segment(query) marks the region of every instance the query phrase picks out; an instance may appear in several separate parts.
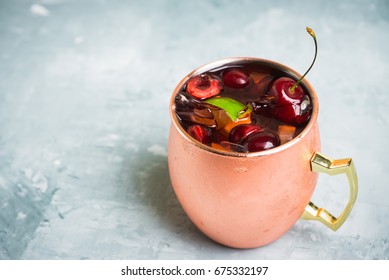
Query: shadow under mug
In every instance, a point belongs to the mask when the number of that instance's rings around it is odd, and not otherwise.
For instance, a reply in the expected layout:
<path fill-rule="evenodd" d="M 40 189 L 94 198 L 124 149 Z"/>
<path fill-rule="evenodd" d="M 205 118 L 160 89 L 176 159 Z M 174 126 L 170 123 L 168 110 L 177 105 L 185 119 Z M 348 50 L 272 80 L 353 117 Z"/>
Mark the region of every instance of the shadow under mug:
<path fill-rule="evenodd" d="M 221 244 L 236 248 L 253 248 L 263 246 L 277 239 L 290 229 L 296 221 L 300 218 L 320 221 L 335 231 L 344 223 L 352 209 L 357 197 L 358 185 L 357 176 L 353 162 L 350 158 L 334 160 L 320 153 L 320 138 L 317 118 L 319 106 L 316 92 L 306 79 L 301 84 L 310 95 L 312 103 L 312 115 L 304 130 L 292 140 L 278 147 L 264 151 L 251 153 L 237 153 L 222 151 L 203 144 L 191 138 L 181 126 L 176 116 L 174 98 L 176 94 L 189 78 L 209 70 L 239 63 L 254 63 L 267 68 L 280 75 L 288 76 L 296 80 L 302 76 L 289 67 L 272 61 L 256 58 L 229 58 L 207 64 L 189 73 L 177 86 L 172 95 L 170 106 L 171 123 L 168 146 L 168 157 L 169 171 L 173 188 L 180 203 L 192 222 L 208 237 Z M 310 202 L 317 182 L 318 172 L 334 175 L 346 173 L 350 189 L 349 201 L 340 215 L 336 218 L 326 210 Z"/>

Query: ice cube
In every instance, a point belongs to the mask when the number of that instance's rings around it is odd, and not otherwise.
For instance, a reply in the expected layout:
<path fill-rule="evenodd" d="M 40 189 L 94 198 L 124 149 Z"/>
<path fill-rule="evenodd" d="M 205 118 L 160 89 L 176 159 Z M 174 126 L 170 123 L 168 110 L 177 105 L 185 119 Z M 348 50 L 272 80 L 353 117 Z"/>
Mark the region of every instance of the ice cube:
<path fill-rule="evenodd" d="M 210 108 L 205 107 L 203 108 L 195 108 L 193 112 L 195 115 L 203 118 L 214 118 L 214 117 Z"/>
<path fill-rule="evenodd" d="M 221 140 L 220 145 L 227 150 L 235 152 L 245 153 L 249 151 L 243 146 L 235 143 L 234 143 L 227 141 L 222 141 Z"/>
<path fill-rule="evenodd" d="M 255 100 L 266 94 L 268 90 L 269 84 L 272 82 L 273 78 L 272 76 L 268 75 L 264 75 L 259 81 L 255 83 L 254 87 L 247 93 L 247 98 L 250 100 Z"/>
<path fill-rule="evenodd" d="M 256 84 L 260 82 L 265 76 L 267 76 L 266 74 L 257 72 L 252 72 L 250 75 L 250 76 L 254 82 Z"/>
<path fill-rule="evenodd" d="M 176 110 L 176 114 L 181 123 L 199 124 L 210 128 L 214 128 L 218 125 L 217 124 L 215 120 L 212 116 L 212 113 L 210 113 L 210 117 L 204 117 L 205 113 L 201 116 L 195 114 L 194 111 L 180 111 Z"/>
<path fill-rule="evenodd" d="M 278 130 L 278 132 L 277 132 L 281 142 L 281 144 L 283 144 L 293 139 L 296 131 L 296 127 L 287 125 L 279 125 Z"/>
<path fill-rule="evenodd" d="M 175 104 L 177 109 L 185 110 L 197 108 L 200 103 L 200 102 L 188 94 L 183 92 L 181 92 L 177 94 L 175 98 Z"/>
<path fill-rule="evenodd" d="M 215 120 L 216 119 L 210 118 L 206 118 L 193 114 L 192 113 L 190 120 L 194 123 L 199 124 L 210 128 L 214 128 L 218 125 L 217 124 Z"/>
<path fill-rule="evenodd" d="M 225 110 L 218 108 L 214 108 L 213 110 L 212 108 L 212 113 L 216 122 L 216 129 L 218 130 L 222 129 L 228 124 L 233 122 Z"/>

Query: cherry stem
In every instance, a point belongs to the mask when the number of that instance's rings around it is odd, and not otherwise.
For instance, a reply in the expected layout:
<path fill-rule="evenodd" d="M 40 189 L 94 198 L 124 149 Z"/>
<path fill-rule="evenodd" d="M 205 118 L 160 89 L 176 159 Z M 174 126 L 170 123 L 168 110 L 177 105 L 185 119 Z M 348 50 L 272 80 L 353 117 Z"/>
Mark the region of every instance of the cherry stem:
<path fill-rule="evenodd" d="M 314 58 L 309 68 L 308 69 L 300 79 L 290 88 L 290 92 L 292 92 L 293 93 L 295 89 L 301 82 L 311 69 L 313 66 L 315 62 L 317 55 L 317 43 L 316 36 L 314 32 L 311 28 L 307 27 L 306 26 L 306 31 L 311 35 L 314 41 L 315 45 L 315 51 Z"/>

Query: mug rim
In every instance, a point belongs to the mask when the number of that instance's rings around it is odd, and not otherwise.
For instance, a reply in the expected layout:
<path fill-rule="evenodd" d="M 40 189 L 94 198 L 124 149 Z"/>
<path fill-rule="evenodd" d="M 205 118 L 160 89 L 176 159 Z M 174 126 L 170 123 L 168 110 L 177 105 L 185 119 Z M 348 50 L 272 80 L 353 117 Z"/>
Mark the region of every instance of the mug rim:
<path fill-rule="evenodd" d="M 184 77 L 177 85 L 172 94 L 169 105 L 169 111 L 172 122 L 175 127 L 184 139 L 190 142 L 199 148 L 218 155 L 230 157 L 256 157 L 269 155 L 281 152 L 295 145 L 303 138 L 307 135 L 317 121 L 319 106 L 318 98 L 315 90 L 305 77 L 301 82 L 307 89 L 311 98 L 312 106 L 312 111 L 310 119 L 303 130 L 291 140 L 279 146 L 267 150 L 255 152 L 237 152 L 220 150 L 202 143 L 192 138 L 181 125 L 175 113 L 175 97 L 177 93 L 188 79 L 196 75 L 227 64 L 242 61 L 250 61 L 263 63 L 287 73 L 296 79 L 302 76 L 300 73 L 288 66 L 272 60 L 254 57 L 230 57 L 216 60 L 203 65 L 193 70 Z"/>

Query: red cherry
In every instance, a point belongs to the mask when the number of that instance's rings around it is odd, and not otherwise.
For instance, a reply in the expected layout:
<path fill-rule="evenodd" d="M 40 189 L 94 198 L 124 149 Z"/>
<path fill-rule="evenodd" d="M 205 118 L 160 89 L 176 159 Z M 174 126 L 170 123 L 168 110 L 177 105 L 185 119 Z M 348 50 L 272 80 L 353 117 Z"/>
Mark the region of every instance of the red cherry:
<path fill-rule="evenodd" d="M 244 72 L 238 69 L 226 69 L 222 74 L 223 81 L 225 85 L 232 88 L 236 88 L 238 89 L 246 87 L 249 83 L 249 76 Z"/>
<path fill-rule="evenodd" d="M 276 99 L 272 112 L 274 117 L 288 124 L 292 124 L 297 125 L 305 123 L 309 118 L 311 114 L 311 102 L 309 96 L 305 94 L 303 88 L 299 86 L 301 82 L 311 69 L 316 61 L 317 53 L 317 42 L 315 33 L 311 28 L 307 27 L 306 30 L 313 39 L 315 44 L 315 52 L 313 60 L 310 66 L 300 79 L 296 82 L 290 78 L 284 77 L 280 78 L 273 82 L 269 90 L 268 94 Z"/>
<path fill-rule="evenodd" d="M 195 76 L 189 79 L 187 83 L 187 92 L 194 97 L 202 100 L 205 99 L 215 96 L 219 94 L 222 88 L 221 82 L 218 79 L 214 78 L 207 74 L 200 74 L 202 75 Z"/>
<path fill-rule="evenodd" d="M 297 86 L 293 91 L 291 90 L 296 82 L 290 78 L 286 77 L 281 77 L 274 81 L 269 90 L 268 95 L 274 98 L 273 104 L 273 108 L 271 109 L 271 113 L 274 117 L 283 122 L 289 124 L 297 125 L 305 123 L 309 119 L 311 111 L 311 104 L 309 96 L 306 94 L 301 86 Z"/>
<path fill-rule="evenodd" d="M 204 144 L 209 145 L 211 144 L 211 133 L 210 129 L 200 125 L 192 125 L 187 128 L 187 133 L 195 139 Z"/>
<path fill-rule="evenodd" d="M 245 138 L 254 133 L 259 132 L 264 130 L 259 126 L 257 125 L 246 124 L 242 124 L 244 125 L 239 125 L 233 128 L 230 133 L 229 136 L 229 141 L 233 143 L 240 144 L 244 141 Z"/>
<path fill-rule="evenodd" d="M 278 136 L 278 135 L 268 131 L 263 131 L 251 134 L 247 137 L 245 139 L 242 144 L 249 152 L 257 152 L 270 149 L 276 147 L 280 145 L 280 140 Z"/>

